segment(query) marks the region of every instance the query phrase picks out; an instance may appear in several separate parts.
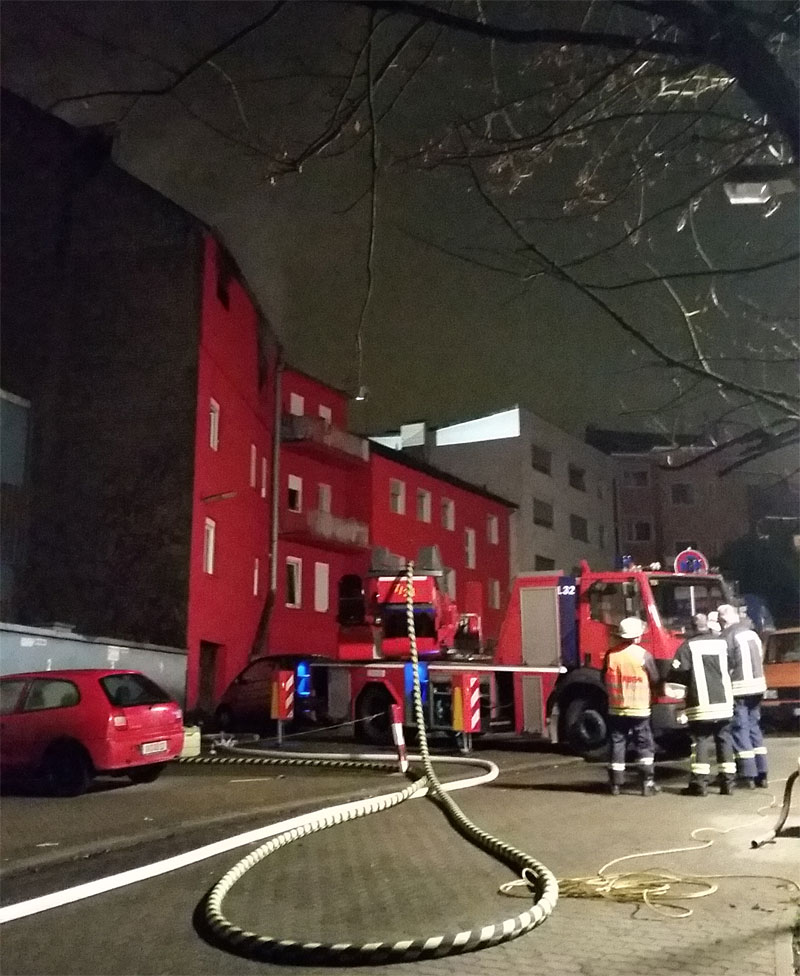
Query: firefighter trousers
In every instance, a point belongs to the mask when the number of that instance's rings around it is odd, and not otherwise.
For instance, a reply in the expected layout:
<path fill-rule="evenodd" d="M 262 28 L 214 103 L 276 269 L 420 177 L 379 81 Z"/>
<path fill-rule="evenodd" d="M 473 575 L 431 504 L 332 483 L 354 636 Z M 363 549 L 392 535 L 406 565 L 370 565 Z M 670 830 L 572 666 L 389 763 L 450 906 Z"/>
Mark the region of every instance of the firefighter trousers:
<path fill-rule="evenodd" d="M 624 785 L 626 769 L 626 752 L 629 741 L 643 782 L 653 781 L 655 746 L 651 726 L 650 717 L 637 717 L 608 715 L 610 738 L 608 771 L 610 783 L 617 786 Z"/>
<path fill-rule="evenodd" d="M 768 770 L 767 763 L 767 752 L 760 725 L 760 706 L 763 695 L 759 694 L 737 697 L 734 700 L 733 729 L 733 741 L 738 777 L 745 780 L 759 778 L 766 779 Z"/>
<path fill-rule="evenodd" d="M 732 719 L 712 721 L 694 721 L 689 723 L 689 729 L 692 739 L 692 747 L 689 785 L 707 785 L 711 774 L 712 751 L 715 752 L 719 782 L 731 785 L 735 782 L 736 772 L 732 733 Z"/>

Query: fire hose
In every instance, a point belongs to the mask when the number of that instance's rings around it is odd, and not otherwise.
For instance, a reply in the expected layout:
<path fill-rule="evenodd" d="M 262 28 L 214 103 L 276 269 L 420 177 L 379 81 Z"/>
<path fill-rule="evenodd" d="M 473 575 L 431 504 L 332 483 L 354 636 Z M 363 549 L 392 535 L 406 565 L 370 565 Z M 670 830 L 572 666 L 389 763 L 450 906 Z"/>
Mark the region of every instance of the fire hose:
<path fill-rule="evenodd" d="M 405 962 L 471 952 L 512 940 L 530 931 L 546 920 L 554 909 L 558 896 L 558 883 L 547 867 L 531 856 L 496 838 L 470 821 L 448 794 L 448 787 L 439 781 L 428 750 L 420 685 L 413 606 L 413 562 L 406 566 L 407 586 L 407 621 L 413 676 L 413 705 L 424 774 L 401 791 L 369 798 L 351 806 L 348 811 L 331 814 L 325 811 L 305 824 L 277 835 L 240 860 L 214 885 L 204 902 L 205 921 L 217 944 L 242 957 L 263 961 L 313 965 L 348 966 Z M 502 921 L 459 932 L 400 940 L 357 943 L 306 942 L 246 931 L 232 923 L 223 913 L 223 903 L 233 886 L 254 866 L 279 849 L 301 838 L 352 819 L 387 810 L 424 793 L 441 809 L 453 827 L 466 839 L 517 873 L 527 885 L 533 900 L 525 910 Z M 363 768 L 394 768 L 385 763 L 331 756 L 299 757 L 283 756 L 284 763 L 302 762 L 307 765 L 359 766 Z M 242 750 L 232 750 L 231 761 L 246 760 Z"/>

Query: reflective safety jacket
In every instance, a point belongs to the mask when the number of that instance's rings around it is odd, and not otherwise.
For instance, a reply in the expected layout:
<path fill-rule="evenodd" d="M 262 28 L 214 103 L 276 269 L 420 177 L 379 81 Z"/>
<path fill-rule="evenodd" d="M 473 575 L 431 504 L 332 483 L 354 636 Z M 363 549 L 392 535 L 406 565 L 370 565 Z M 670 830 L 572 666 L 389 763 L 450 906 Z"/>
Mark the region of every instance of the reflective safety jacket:
<path fill-rule="evenodd" d="M 691 637 L 680 645 L 672 662 L 670 680 L 687 685 L 685 714 L 689 721 L 717 721 L 732 718 L 734 700 L 731 680 L 728 669 L 727 641 L 720 635 L 705 633 Z"/>
<path fill-rule="evenodd" d="M 763 650 L 760 638 L 747 624 L 737 623 L 724 628 L 721 636 L 726 639 L 728 648 L 728 661 L 734 696 L 739 697 L 765 693 L 766 685 L 763 668 Z"/>
<path fill-rule="evenodd" d="M 660 680 L 653 656 L 637 643 L 630 643 L 611 650 L 607 656 L 604 671 L 604 679 L 609 702 L 608 709 L 610 715 L 633 717 L 649 717 L 651 713 L 650 692 L 651 686 Z"/>

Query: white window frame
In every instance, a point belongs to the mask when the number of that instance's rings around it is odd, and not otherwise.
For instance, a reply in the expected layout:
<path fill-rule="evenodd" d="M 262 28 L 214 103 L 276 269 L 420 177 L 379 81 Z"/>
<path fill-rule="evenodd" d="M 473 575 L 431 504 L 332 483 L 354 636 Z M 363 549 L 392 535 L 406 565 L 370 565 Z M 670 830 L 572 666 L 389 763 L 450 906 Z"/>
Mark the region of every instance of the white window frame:
<path fill-rule="evenodd" d="M 219 447 L 220 407 L 219 403 L 211 397 L 209 408 L 209 445 L 212 450 L 218 451 Z"/>
<path fill-rule="evenodd" d="M 304 398 L 302 395 L 292 392 L 290 395 L 290 402 L 289 411 L 291 415 L 298 416 L 303 416 L 305 411 L 305 403 Z"/>
<path fill-rule="evenodd" d="M 261 487 L 260 492 L 261 498 L 266 498 L 267 494 L 267 460 L 265 456 L 262 456 L 261 461 Z"/>
<path fill-rule="evenodd" d="M 287 482 L 287 508 L 289 512 L 300 513 L 303 511 L 303 482 L 300 476 L 289 474 Z M 289 493 L 294 490 L 297 494 L 297 507 L 290 506 Z"/>
<path fill-rule="evenodd" d="M 497 516 L 493 514 L 489 514 L 487 517 L 487 540 L 491 545 L 499 545 L 499 520 Z"/>
<path fill-rule="evenodd" d="M 406 489 L 405 482 L 399 479 L 390 478 L 389 486 L 390 492 L 389 505 L 391 514 L 405 515 L 406 509 L 405 503 Z"/>
<path fill-rule="evenodd" d="M 318 409 L 319 416 L 329 425 L 333 424 L 332 423 L 332 409 L 328 406 L 324 405 L 320 405 Z"/>
<path fill-rule="evenodd" d="M 466 569 L 476 569 L 476 534 L 474 529 L 466 526 L 464 532 L 465 560 Z"/>
<path fill-rule="evenodd" d="M 427 523 L 431 523 L 431 493 L 424 489 L 418 488 L 416 494 L 416 512 L 417 520 Z"/>
<path fill-rule="evenodd" d="M 292 608 L 302 608 L 302 559 L 295 557 L 286 557 L 285 564 L 287 572 L 287 588 L 285 606 Z M 289 602 L 288 581 L 288 571 L 291 566 L 293 570 L 296 602 Z"/>
<path fill-rule="evenodd" d="M 315 562 L 314 593 L 314 610 L 317 612 L 325 613 L 329 610 L 330 604 L 330 567 L 328 563 L 322 562 Z"/>
<path fill-rule="evenodd" d="M 442 527 L 449 531 L 455 531 L 455 504 L 453 500 L 444 496 L 441 500 L 441 505 Z"/>
<path fill-rule="evenodd" d="M 215 553 L 215 545 L 216 523 L 213 519 L 205 517 L 204 533 L 203 554 L 203 569 L 206 574 L 213 575 L 214 571 Z"/>
<path fill-rule="evenodd" d="M 260 561 L 258 557 L 255 557 L 254 561 L 253 582 L 253 595 L 257 597 L 259 592 L 260 572 Z"/>
<path fill-rule="evenodd" d="M 328 514 L 331 514 L 332 496 L 332 490 L 330 484 L 320 483 L 318 485 L 318 511 Z"/>
<path fill-rule="evenodd" d="M 257 486 L 257 464 L 258 454 L 256 445 L 251 442 L 250 449 L 250 487 L 255 489 Z"/>
<path fill-rule="evenodd" d="M 488 582 L 488 602 L 490 609 L 499 610 L 500 608 L 500 580 L 490 578 Z"/>

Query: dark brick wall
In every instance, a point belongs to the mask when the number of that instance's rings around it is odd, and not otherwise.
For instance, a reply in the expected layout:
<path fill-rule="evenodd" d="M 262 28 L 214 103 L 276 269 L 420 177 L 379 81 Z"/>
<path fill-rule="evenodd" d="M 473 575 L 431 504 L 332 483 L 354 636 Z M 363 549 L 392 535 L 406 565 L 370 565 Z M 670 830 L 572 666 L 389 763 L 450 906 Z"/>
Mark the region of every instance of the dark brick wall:
<path fill-rule="evenodd" d="M 185 212 L 102 157 L 101 145 L 32 110 L 4 142 L 4 181 L 11 189 L 5 201 L 3 251 L 13 256 L 4 266 L 4 384 L 32 401 L 31 527 L 30 556 L 18 614 L 20 622 L 69 621 L 86 633 L 185 646 L 187 606 L 201 264 L 201 226 Z"/>

